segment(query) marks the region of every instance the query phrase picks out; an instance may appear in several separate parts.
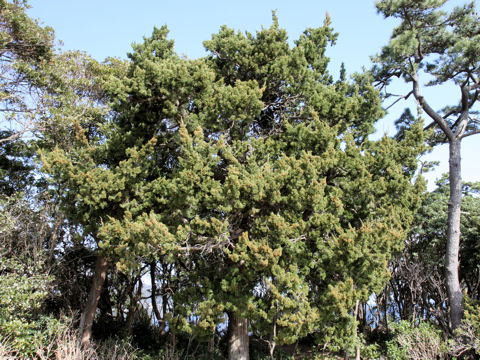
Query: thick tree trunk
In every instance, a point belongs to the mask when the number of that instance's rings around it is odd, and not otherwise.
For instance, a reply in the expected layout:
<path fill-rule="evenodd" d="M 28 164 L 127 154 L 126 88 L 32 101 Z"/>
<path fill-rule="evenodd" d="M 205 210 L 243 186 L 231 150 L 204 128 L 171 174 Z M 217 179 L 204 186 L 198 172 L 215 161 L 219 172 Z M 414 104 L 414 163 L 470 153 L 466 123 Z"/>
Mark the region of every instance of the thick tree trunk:
<path fill-rule="evenodd" d="M 228 331 L 228 360 L 249 360 L 249 348 L 248 325 L 248 319 L 242 318 L 238 318 L 232 311 L 227 315 L 229 316 Z"/>
<path fill-rule="evenodd" d="M 92 285 L 89 294 L 88 299 L 81 317 L 80 325 L 81 341 L 82 346 L 87 346 L 90 342 L 92 331 L 92 327 L 99 299 L 100 299 L 101 291 L 107 275 L 108 263 L 104 255 L 98 254 L 96 259 L 95 270 L 92 281 Z"/>
<path fill-rule="evenodd" d="M 461 171 L 460 140 L 455 139 L 450 141 L 449 146 L 449 172 L 450 194 L 448 206 L 447 246 L 445 259 L 446 269 L 446 282 L 450 307 L 450 318 L 452 330 L 456 329 L 459 325 L 461 321 L 463 312 L 462 305 L 462 293 L 459 280 L 459 257 L 460 235 L 460 218 L 461 210 L 462 190 Z"/>

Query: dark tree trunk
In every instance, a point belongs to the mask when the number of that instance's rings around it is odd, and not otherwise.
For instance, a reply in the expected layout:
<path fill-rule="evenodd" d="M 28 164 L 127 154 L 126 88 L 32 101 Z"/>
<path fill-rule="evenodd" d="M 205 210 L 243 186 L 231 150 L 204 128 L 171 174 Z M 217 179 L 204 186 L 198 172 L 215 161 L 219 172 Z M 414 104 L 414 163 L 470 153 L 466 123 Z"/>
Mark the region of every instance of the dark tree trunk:
<path fill-rule="evenodd" d="M 461 321 L 463 312 L 462 303 L 462 293 L 459 280 L 459 258 L 460 236 L 460 221 L 462 194 L 460 143 L 459 138 L 449 141 L 449 176 L 450 194 L 448 206 L 447 246 L 445 259 L 446 273 L 446 282 L 450 307 L 450 318 L 452 330 L 456 329 L 459 325 Z"/>
<path fill-rule="evenodd" d="M 109 288 L 108 277 L 106 277 L 101 293 L 101 294 L 97 307 L 100 311 L 100 317 L 112 317 L 113 312 L 113 308 L 110 296 Z"/>
<path fill-rule="evenodd" d="M 228 313 L 229 318 L 228 327 L 228 360 L 249 360 L 249 348 L 248 325 L 248 319 L 243 318 L 239 318 L 232 312 Z"/>
<path fill-rule="evenodd" d="M 216 329 L 214 328 L 213 328 L 211 337 L 208 340 L 208 345 L 207 350 L 208 354 L 208 358 L 213 359 L 215 358 L 215 333 Z"/>
<path fill-rule="evenodd" d="M 92 331 L 92 327 L 98 303 L 107 274 L 108 263 L 104 255 L 98 254 L 96 258 L 95 270 L 93 275 L 92 284 L 84 310 L 82 314 L 80 323 L 81 341 L 82 346 L 87 346 L 90 342 Z"/>
<path fill-rule="evenodd" d="M 150 263 L 150 267 L 151 289 L 151 302 L 153 311 L 158 322 L 160 326 L 163 326 L 164 320 L 159 311 L 157 302 L 156 301 L 157 292 L 156 285 L 156 276 L 155 272 L 156 270 L 156 266 L 155 261 L 154 261 Z"/>

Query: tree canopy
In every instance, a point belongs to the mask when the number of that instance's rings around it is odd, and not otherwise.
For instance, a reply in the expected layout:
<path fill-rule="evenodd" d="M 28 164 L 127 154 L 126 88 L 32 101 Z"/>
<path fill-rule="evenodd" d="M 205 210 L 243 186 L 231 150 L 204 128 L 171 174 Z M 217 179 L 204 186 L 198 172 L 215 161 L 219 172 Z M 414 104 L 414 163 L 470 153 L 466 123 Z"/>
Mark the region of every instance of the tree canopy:
<path fill-rule="evenodd" d="M 47 359 L 74 353 L 81 359 L 111 358 L 120 351 L 126 359 L 171 357 L 249 359 L 311 349 L 332 356 L 408 358 L 412 354 L 442 354 L 440 330 L 449 331 L 442 277 L 442 247 L 450 235 L 442 228 L 451 180 L 444 179 L 437 190 L 426 195 L 418 157 L 427 149 L 426 141 L 451 140 L 448 134 L 426 132 L 423 120 L 407 110 L 397 122 L 399 133 L 373 140 L 374 124 L 386 114 L 375 81 L 387 86 L 391 77 L 400 76 L 414 85 L 412 94 L 417 98 L 415 74 L 429 71 L 437 77 L 432 86 L 447 79 L 447 53 L 433 53 L 408 60 L 410 50 L 425 52 L 454 43 L 456 21 L 471 37 L 477 26 L 459 15 L 472 16 L 473 6 L 455 10 L 452 14 L 436 12 L 437 3 L 378 2 L 378 9 L 388 16 L 407 14 L 417 21 L 412 28 L 403 22 L 381 54 L 374 70 L 348 76 L 343 65 L 338 80 L 330 74 L 326 51 L 337 39 L 328 14 L 321 27 L 307 29 L 291 43 L 274 12 L 271 26 L 250 34 L 224 26 L 203 43 L 208 55 L 194 60 L 177 54 L 166 26 L 154 29 L 152 35 L 133 45 L 126 60 L 110 58 L 101 63 L 81 52 L 55 50 L 52 30 L 25 16 L 26 2 L 0 2 L 3 76 L 1 98 L 5 108 L 0 137 L 0 240 L 0 331 L 7 339 L 0 343 L 0 356 Z M 466 254 L 478 251 L 478 226 L 476 184 L 463 184 L 464 211 L 461 284 L 469 289 L 466 318 L 458 328 L 461 334 L 451 346 L 456 357 L 468 345 L 474 352 L 478 318 L 470 313 L 478 308 L 478 264 Z M 463 97 L 467 88 L 467 134 L 474 134 L 475 73 L 456 80 Z M 444 124 L 455 134 L 465 117 L 462 103 L 442 114 Z M 430 26 L 445 21 L 444 35 L 430 30 Z"/>
<path fill-rule="evenodd" d="M 155 29 L 151 37 L 134 46 L 126 76 L 106 76 L 103 83 L 112 104 L 113 114 L 108 131 L 100 142 L 87 138 L 85 128 L 78 128 L 78 147 L 65 151 L 57 147 L 45 160 L 46 170 L 75 197 L 69 200 L 87 232 L 98 242 L 99 250 L 122 271 L 134 270 L 143 262 L 158 260 L 174 267 L 177 281 L 168 325 L 180 330 L 208 335 L 228 316 L 230 324 L 246 318 L 253 332 L 278 344 L 291 343 L 312 332 L 317 332 L 324 342 L 343 346 L 351 341 L 355 329 L 351 312 L 356 300 L 366 301 L 372 292 L 380 290 L 388 277 L 387 265 L 392 251 L 400 248 L 422 188 L 411 183 L 417 165 L 416 158 L 423 149 L 422 125 L 416 123 L 400 142 L 386 137 L 378 141 L 367 140 L 376 120 L 383 114 L 377 92 L 359 76 L 357 81 L 333 80 L 327 71 L 326 46 L 336 40 L 327 18 L 323 27 L 306 30 L 291 48 L 274 14 L 272 26 L 255 34 L 239 33 L 225 27 L 203 44 L 210 54 L 203 59 L 189 60 L 175 54 L 166 28 Z"/>

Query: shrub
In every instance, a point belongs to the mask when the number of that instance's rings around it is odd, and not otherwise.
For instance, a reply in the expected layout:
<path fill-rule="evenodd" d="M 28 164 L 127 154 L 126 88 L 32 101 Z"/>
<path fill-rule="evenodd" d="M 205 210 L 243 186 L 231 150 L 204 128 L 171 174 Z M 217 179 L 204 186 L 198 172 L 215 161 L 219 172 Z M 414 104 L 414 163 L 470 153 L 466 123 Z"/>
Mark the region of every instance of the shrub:
<path fill-rule="evenodd" d="M 480 303 L 471 301 L 467 296 L 465 296 L 464 309 L 464 317 L 460 326 L 455 333 L 455 338 L 449 342 L 449 353 L 453 356 L 457 357 L 471 355 L 475 354 L 480 355 Z"/>
<path fill-rule="evenodd" d="M 436 359 L 444 354 L 446 346 L 441 337 L 441 331 L 431 324 L 427 322 L 421 322 L 417 325 L 407 321 L 402 321 L 394 326 L 394 338 L 387 343 L 387 358 L 393 360 L 421 360 Z"/>
<path fill-rule="evenodd" d="M 0 258 L 0 332 L 5 340 L 4 345 L 8 348 L 10 353 L 15 354 L 17 358 L 31 358 L 40 349 L 47 347 L 63 325 L 59 320 L 45 315 L 41 313 L 43 303 L 46 298 L 52 280 L 41 267 L 26 260 L 20 260 L 13 258 Z"/>

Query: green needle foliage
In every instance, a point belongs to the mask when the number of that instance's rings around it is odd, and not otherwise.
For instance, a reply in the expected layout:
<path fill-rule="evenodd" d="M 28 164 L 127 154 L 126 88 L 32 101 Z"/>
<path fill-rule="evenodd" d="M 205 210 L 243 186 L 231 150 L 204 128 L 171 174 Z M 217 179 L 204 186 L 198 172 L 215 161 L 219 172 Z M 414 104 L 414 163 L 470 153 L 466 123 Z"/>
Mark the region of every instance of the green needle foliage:
<path fill-rule="evenodd" d="M 380 98 L 365 76 L 357 75 L 352 82 L 342 79 L 335 83 L 327 70 L 326 47 L 337 38 L 327 18 L 323 27 L 306 30 L 291 47 L 274 14 L 272 26 L 253 34 L 236 32 L 224 26 L 204 44 L 210 55 L 194 60 L 178 57 L 165 27 L 155 29 L 151 37 L 134 46 L 126 72 L 110 70 L 104 72 L 100 82 L 109 97 L 113 111 L 107 116 L 100 137 L 90 137 L 85 123 L 77 123 L 74 146 L 66 150 L 58 147 L 45 158 L 46 170 L 67 189 L 65 200 L 71 212 L 98 241 L 100 250 L 124 272 L 137 269 L 142 262 L 160 261 L 174 266 L 175 287 L 170 298 L 174 310 L 167 315 L 170 328 L 209 337 L 228 313 L 249 320 L 250 329 L 257 335 L 286 345 L 308 334 L 317 333 L 322 343 L 344 347 L 350 344 L 356 328 L 352 313 L 356 300 L 366 301 L 371 293 L 382 289 L 389 276 L 387 266 L 391 253 L 400 249 L 423 187 L 423 181 L 412 184 L 417 156 L 424 150 L 422 124 L 416 121 L 405 133 L 401 141 L 385 137 L 378 141 L 367 140 L 375 122 L 383 115 Z"/>

